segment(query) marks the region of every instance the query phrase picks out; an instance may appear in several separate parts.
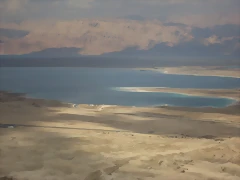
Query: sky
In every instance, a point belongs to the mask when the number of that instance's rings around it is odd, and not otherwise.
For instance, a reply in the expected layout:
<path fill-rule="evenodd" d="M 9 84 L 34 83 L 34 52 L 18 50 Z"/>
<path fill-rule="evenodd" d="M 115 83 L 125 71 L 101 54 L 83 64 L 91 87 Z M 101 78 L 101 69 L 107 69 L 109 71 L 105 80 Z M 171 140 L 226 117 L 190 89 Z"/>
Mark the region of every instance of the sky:
<path fill-rule="evenodd" d="M 2 22 L 7 22 L 40 19 L 47 19 L 68 20 L 86 18 L 115 18 L 131 16 L 140 16 L 147 19 L 158 19 L 165 22 L 172 22 L 204 27 L 227 24 L 240 24 L 240 0 L 0 0 L 0 13 Z"/>

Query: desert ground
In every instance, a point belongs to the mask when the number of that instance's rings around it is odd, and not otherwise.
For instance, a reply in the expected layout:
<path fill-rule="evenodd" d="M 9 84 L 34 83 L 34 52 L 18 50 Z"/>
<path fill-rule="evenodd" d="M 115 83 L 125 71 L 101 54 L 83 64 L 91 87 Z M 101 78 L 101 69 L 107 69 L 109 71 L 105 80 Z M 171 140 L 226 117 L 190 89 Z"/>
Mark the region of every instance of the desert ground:
<path fill-rule="evenodd" d="M 0 180 L 10 179 L 23 180 L 148 180 L 240 180 L 240 113 L 239 104 L 225 108 L 195 108 L 173 107 L 130 107 L 97 105 L 77 105 L 62 103 L 57 101 L 26 98 L 19 94 L 0 92 Z"/>

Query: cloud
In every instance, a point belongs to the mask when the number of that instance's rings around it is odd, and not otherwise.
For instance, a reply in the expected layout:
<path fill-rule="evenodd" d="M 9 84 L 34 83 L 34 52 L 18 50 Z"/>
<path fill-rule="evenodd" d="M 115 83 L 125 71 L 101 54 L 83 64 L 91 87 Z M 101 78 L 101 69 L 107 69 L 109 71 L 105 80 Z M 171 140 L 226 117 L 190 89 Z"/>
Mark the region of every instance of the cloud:
<path fill-rule="evenodd" d="M 213 44 L 221 44 L 222 42 L 222 40 L 218 37 L 215 35 L 212 36 L 208 38 L 206 38 L 203 40 L 203 44 L 207 46 Z"/>
<path fill-rule="evenodd" d="M 225 51 L 231 54 L 231 52 L 238 51 L 240 49 L 240 45 L 239 40 L 240 40 L 240 36 L 238 37 L 223 37 L 221 38 L 215 35 L 212 36 L 208 38 L 203 39 L 202 44 L 208 47 L 214 45 L 225 45 Z"/>

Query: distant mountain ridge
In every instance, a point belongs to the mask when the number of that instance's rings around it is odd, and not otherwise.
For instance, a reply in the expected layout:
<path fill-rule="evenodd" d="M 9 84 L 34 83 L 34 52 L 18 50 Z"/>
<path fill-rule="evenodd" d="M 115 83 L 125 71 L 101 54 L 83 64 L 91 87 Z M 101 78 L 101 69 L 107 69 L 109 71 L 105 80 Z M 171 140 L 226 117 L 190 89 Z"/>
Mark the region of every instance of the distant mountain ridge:
<path fill-rule="evenodd" d="M 210 44 L 209 46 L 205 46 L 205 45 L 200 43 L 197 41 L 192 41 L 183 43 L 172 47 L 165 43 L 162 43 L 158 44 L 151 48 L 147 50 L 140 50 L 136 47 L 131 47 L 119 52 L 106 53 L 105 56 L 118 57 L 123 57 L 121 56 L 130 57 L 225 57 L 240 57 L 240 52 L 238 49 L 234 49 L 236 43 L 235 40 L 232 40 L 228 41 L 223 44 Z"/>
<path fill-rule="evenodd" d="M 230 24 L 218 26 L 211 28 L 203 28 L 191 27 L 184 24 L 176 23 L 163 23 L 157 20 L 149 21 L 137 16 L 132 15 L 123 19 L 103 19 L 99 20 L 87 19 L 83 19 L 72 21 L 28 21 L 20 23 L 3 24 L 0 30 L 0 41 L 4 43 L 4 50 L 5 54 L 10 54 L 36 56 L 78 56 L 82 55 L 125 56 L 214 56 L 238 56 L 240 49 L 240 26 Z"/>
<path fill-rule="evenodd" d="M 26 54 L 22 56 L 37 57 L 78 57 L 80 56 L 79 52 L 82 50 L 80 48 L 76 48 L 72 47 L 73 48 L 51 48 L 45 49 L 41 51 L 34 52 L 27 54 Z"/>

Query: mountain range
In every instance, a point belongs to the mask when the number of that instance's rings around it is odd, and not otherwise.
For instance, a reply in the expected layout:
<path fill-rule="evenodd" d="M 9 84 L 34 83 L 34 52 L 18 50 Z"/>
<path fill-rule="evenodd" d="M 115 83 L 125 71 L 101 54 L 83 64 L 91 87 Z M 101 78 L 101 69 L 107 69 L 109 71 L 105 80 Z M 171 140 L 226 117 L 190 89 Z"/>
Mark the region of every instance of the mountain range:
<path fill-rule="evenodd" d="M 44 56 L 76 56 L 85 55 L 118 56 L 144 56 L 148 57 L 171 56 L 196 56 L 200 57 L 209 56 L 227 56 L 240 57 L 240 26 L 231 24 L 221 25 L 205 28 L 194 27 L 178 23 L 166 23 L 156 20 L 147 20 L 134 16 L 127 19 L 84 19 L 68 21 L 56 21 L 52 20 L 38 21 L 26 21 L 19 23 L 9 23 L 1 24 L 0 33 L 0 40 L 3 45 L 4 50 L 4 54 L 13 55 Z"/>

